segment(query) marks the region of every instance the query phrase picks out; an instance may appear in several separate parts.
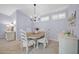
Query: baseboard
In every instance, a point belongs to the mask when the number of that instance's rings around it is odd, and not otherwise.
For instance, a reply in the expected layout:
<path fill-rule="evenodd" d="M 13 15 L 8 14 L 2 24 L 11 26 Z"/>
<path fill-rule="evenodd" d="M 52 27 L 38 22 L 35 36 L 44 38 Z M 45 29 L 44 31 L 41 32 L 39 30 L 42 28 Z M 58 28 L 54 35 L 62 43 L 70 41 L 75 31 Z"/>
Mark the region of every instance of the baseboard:
<path fill-rule="evenodd" d="M 56 42 L 60 41 L 54 38 L 50 38 L 47 40 L 58 41 Z"/>

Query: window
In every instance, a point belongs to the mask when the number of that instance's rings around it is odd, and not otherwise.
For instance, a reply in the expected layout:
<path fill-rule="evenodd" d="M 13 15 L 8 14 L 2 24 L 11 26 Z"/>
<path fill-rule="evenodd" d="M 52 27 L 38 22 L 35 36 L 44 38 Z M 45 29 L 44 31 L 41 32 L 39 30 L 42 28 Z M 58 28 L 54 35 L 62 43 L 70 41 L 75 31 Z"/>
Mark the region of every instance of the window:
<path fill-rule="evenodd" d="M 67 16 L 66 15 L 65 13 L 62 13 L 58 14 L 52 15 L 52 19 L 55 20 L 63 19 Z"/>
<path fill-rule="evenodd" d="M 49 16 L 44 16 L 46 17 L 43 17 L 39 20 L 44 21 L 48 21 L 49 20 Z"/>

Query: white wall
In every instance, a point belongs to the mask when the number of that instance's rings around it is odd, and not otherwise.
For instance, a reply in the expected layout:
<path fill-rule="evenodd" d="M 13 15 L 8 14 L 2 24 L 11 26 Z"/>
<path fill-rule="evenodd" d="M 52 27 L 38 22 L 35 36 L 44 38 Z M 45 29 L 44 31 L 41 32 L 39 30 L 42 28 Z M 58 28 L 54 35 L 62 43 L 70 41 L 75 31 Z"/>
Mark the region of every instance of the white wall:
<path fill-rule="evenodd" d="M 5 25 L 0 23 L 0 39 L 3 39 L 5 36 Z"/>
<path fill-rule="evenodd" d="M 17 39 L 20 39 L 20 29 L 22 29 L 26 31 L 26 32 L 31 31 L 32 31 L 32 23 L 29 17 L 25 15 L 25 14 L 18 10 L 16 12 L 16 31 Z"/>
<path fill-rule="evenodd" d="M 63 13 L 65 12 L 67 15 L 67 10 L 62 10 L 62 11 L 54 13 L 52 13 L 48 15 L 43 16 L 41 17 L 49 16 L 49 21 L 42 21 L 44 22 L 40 21 L 35 24 L 36 26 L 37 27 L 41 29 L 42 28 L 46 31 L 48 35 L 48 39 L 58 41 L 58 39 L 57 38 L 59 33 L 63 31 L 67 31 L 67 16 L 66 14 L 66 18 L 62 19 L 58 20 L 60 19 L 56 20 L 53 20 L 51 16 L 56 14 Z"/>

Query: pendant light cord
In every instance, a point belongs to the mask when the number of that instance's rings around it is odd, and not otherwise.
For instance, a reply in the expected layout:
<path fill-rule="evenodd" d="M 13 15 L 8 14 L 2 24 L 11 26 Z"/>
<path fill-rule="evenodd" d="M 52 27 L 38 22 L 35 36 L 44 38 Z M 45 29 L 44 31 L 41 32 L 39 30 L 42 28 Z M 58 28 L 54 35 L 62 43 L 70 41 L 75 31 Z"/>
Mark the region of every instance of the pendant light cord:
<path fill-rule="evenodd" d="M 34 21 L 36 21 L 36 4 L 34 4 Z"/>
<path fill-rule="evenodd" d="M 34 4 L 34 15 L 36 15 L 36 4 Z"/>

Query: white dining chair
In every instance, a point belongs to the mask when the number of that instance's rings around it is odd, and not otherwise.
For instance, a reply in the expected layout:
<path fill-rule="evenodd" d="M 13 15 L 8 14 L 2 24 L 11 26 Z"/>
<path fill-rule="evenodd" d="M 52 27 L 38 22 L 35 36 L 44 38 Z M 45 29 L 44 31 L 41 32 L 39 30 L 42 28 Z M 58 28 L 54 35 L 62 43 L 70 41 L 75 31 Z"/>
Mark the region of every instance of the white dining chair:
<path fill-rule="evenodd" d="M 23 47 L 27 48 L 26 49 L 26 53 L 30 52 L 29 51 L 29 47 L 32 46 L 35 48 L 35 41 L 34 40 L 30 40 L 28 39 L 25 31 L 24 30 L 20 30 L 21 32 L 21 40 Z"/>
<path fill-rule="evenodd" d="M 46 32 L 44 36 L 44 37 L 37 40 L 37 49 L 39 45 L 39 43 L 42 43 L 44 48 L 47 46 L 48 42 L 48 40 L 46 36 Z"/>

